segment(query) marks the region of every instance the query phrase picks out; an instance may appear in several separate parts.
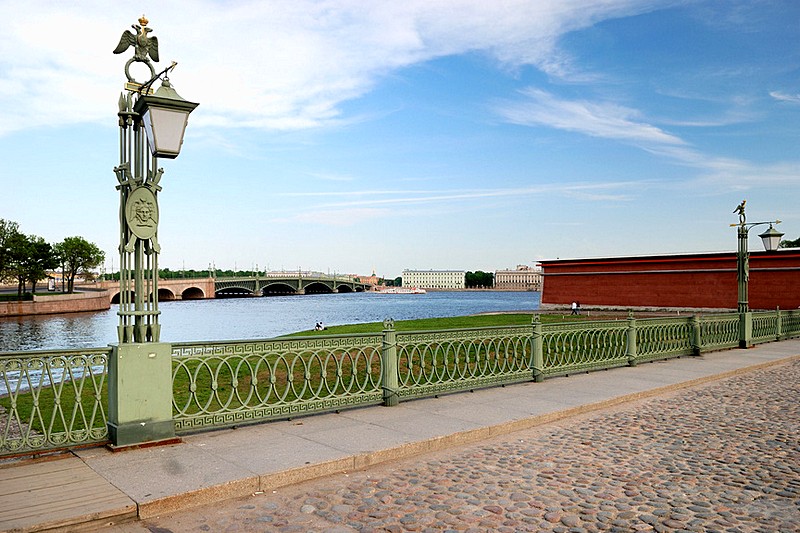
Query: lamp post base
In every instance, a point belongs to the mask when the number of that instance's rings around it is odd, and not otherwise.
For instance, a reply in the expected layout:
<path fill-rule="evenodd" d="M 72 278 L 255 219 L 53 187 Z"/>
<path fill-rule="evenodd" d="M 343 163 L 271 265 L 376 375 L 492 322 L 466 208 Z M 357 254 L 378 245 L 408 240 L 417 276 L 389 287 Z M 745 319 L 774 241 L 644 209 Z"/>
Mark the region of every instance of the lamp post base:
<path fill-rule="evenodd" d="M 172 376 L 171 345 L 166 343 L 127 343 L 112 346 L 111 358 L 109 362 L 108 385 L 109 402 L 108 427 L 109 437 L 114 447 L 124 447 L 175 438 L 174 424 L 172 417 Z"/>
<path fill-rule="evenodd" d="M 748 348 L 753 346 L 752 339 L 752 312 L 743 312 L 739 314 L 739 348 Z"/>

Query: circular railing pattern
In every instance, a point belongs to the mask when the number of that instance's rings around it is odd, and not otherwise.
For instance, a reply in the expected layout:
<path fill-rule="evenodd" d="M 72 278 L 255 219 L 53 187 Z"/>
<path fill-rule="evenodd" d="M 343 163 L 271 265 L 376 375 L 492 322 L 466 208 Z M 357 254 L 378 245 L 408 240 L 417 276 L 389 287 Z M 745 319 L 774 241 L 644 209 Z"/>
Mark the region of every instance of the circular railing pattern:
<path fill-rule="evenodd" d="M 592 327 L 588 327 L 584 324 L 548 325 L 544 327 L 542 336 L 544 367 L 544 374 L 565 373 L 591 369 L 602 366 L 612 366 L 616 364 L 624 364 L 626 345 L 626 323 L 619 322 L 592 323 Z"/>
<path fill-rule="evenodd" d="M 380 337 L 374 337 L 366 344 L 341 342 L 341 337 L 333 342 L 265 341 L 261 343 L 243 343 L 223 345 L 180 345 L 174 350 L 173 365 L 173 405 L 177 430 L 233 424 L 249 421 L 289 416 L 312 410 L 322 410 L 363 402 L 379 403 L 381 395 L 381 360 Z"/>

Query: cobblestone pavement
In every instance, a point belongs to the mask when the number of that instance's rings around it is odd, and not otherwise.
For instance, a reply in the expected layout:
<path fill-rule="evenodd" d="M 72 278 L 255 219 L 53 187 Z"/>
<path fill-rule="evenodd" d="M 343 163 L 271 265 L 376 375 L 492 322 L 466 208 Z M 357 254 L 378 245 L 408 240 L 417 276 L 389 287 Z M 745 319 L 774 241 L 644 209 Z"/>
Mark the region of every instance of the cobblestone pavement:
<path fill-rule="evenodd" d="M 144 521 L 140 524 L 154 533 L 193 531 L 272 531 L 276 532 L 531 531 L 575 532 L 613 531 L 800 532 L 800 360 L 699 387 L 645 400 L 500 437 L 488 441 L 367 470 L 324 478 L 271 492 Z"/>

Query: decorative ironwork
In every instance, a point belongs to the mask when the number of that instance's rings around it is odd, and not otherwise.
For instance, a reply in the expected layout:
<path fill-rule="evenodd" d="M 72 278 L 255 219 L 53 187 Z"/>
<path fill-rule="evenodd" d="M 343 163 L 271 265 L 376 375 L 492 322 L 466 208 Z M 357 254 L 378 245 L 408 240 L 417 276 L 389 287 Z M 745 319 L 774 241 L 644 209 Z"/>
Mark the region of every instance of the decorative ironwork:
<path fill-rule="evenodd" d="M 688 355 L 692 355 L 694 350 L 692 330 L 692 320 L 690 316 L 685 318 L 653 319 L 644 319 L 638 321 L 636 332 L 637 338 L 637 360 L 641 362 Z"/>
<path fill-rule="evenodd" d="M 778 313 L 772 312 L 754 312 L 752 315 L 752 342 L 758 343 L 777 340 L 778 335 L 777 333 Z"/>
<path fill-rule="evenodd" d="M 627 324 L 623 321 L 600 321 L 588 323 L 589 322 L 543 325 L 544 375 L 560 375 L 596 369 L 628 365 L 628 358 L 626 353 L 627 343 Z"/>
<path fill-rule="evenodd" d="M 429 396 L 441 393 L 532 380 L 531 343 L 532 328 L 528 327 L 497 327 L 468 330 L 450 330 L 413 333 L 397 332 L 397 348 L 399 383 L 398 395 L 403 398 Z"/>
<path fill-rule="evenodd" d="M 539 357 L 542 376 L 549 376 L 588 371 L 732 347 L 738 345 L 738 313 L 719 315 L 551 324 L 543 324 L 534 318 L 532 326 L 523 326 L 417 332 L 396 332 L 393 321 L 387 320 L 381 334 L 298 337 L 252 341 L 181 343 L 172 345 L 173 419 L 177 432 L 232 426 L 368 405 L 397 405 L 397 401 L 536 379 L 534 363 Z M 97 349 L 0 353 L 0 456 L 107 441 L 106 390 L 110 349 Z M 761 342 L 800 336 L 800 310 L 754 313 L 754 336 Z"/>
<path fill-rule="evenodd" d="M 211 427 L 220 427 L 252 422 L 321 412 L 355 406 L 380 404 L 382 399 L 381 380 L 381 336 L 348 335 L 344 336 L 315 337 L 249 342 L 192 344 L 173 344 L 173 401 L 176 432 Z"/>
<path fill-rule="evenodd" d="M 108 438 L 106 411 L 106 379 L 110 349 L 105 349 L 21 352 L 0 354 L 0 455 L 37 452 L 84 444 L 105 442 Z"/>

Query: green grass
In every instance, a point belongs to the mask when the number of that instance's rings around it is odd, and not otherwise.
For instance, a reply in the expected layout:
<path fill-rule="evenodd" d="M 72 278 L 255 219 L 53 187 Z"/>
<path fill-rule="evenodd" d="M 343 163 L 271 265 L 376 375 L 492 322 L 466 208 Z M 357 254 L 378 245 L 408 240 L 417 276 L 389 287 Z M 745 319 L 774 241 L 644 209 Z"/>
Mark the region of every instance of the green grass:
<path fill-rule="evenodd" d="M 485 314 L 466 316 L 422 319 L 395 321 L 395 331 L 417 331 L 484 327 L 497 326 L 510 326 L 531 325 L 532 313 L 500 313 L 498 314 Z M 383 329 L 383 322 L 368 323 L 331 326 L 322 331 L 308 330 L 286 335 L 287 337 L 298 336 L 332 335 L 370 333 L 380 333 Z M 572 316 L 568 314 L 540 314 L 542 323 L 570 322 L 598 318 L 585 315 Z"/>

